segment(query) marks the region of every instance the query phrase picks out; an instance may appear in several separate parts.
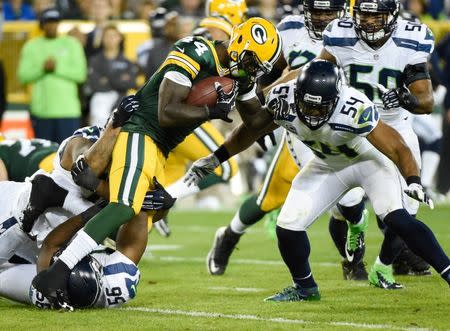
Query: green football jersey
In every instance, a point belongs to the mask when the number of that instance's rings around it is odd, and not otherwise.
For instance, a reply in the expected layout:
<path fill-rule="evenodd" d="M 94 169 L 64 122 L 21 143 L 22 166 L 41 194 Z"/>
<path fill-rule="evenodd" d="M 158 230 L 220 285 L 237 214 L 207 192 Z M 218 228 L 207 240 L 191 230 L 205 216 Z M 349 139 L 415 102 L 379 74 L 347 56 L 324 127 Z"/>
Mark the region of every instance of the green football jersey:
<path fill-rule="evenodd" d="M 28 140 L 25 139 L 21 140 L 5 140 L 0 143 L 0 158 L 3 162 L 8 172 L 9 181 L 15 181 L 20 182 L 24 181 L 27 176 L 30 176 L 39 169 L 39 165 L 42 160 L 49 155 L 56 152 L 58 148 L 58 144 L 44 139 L 34 139 Z"/>
<path fill-rule="evenodd" d="M 140 104 L 139 108 L 125 125 L 122 130 L 128 132 L 135 132 L 144 134 L 150 136 L 166 156 L 174 148 L 186 138 L 197 126 L 184 126 L 168 128 L 163 128 L 159 125 L 158 116 L 158 101 L 159 87 L 166 73 L 171 71 L 175 71 L 184 75 L 191 81 L 192 85 L 198 81 L 211 76 L 222 76 L 229 71 L 223 68 L 220 63 L 213 43 L 201 37 L 186 37 L 176 42 L 173 46 L 167 57 L 158 70 L 136 94 Z"/>

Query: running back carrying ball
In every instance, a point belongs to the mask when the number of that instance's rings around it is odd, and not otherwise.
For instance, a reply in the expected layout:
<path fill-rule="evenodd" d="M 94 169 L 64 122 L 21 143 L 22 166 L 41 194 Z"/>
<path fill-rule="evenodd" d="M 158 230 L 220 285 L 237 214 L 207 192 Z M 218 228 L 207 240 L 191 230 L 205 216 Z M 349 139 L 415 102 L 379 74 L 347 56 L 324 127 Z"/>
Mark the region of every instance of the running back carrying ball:
<path fill-rule="evenodd" d="M 187 104 L 195 106 L 202 106 L 207 105 L 208 107 L 212 107 L 216 105 L 217 99 L 217 94 L 214 83 L 217 82 L 221 84 L 225 93 L 228 93 L 232 91 L 234 81 L 232 79 L 224 77 L 215 76 L 206 78 L 193 85 L 189 94 L 186 100 Z"/>

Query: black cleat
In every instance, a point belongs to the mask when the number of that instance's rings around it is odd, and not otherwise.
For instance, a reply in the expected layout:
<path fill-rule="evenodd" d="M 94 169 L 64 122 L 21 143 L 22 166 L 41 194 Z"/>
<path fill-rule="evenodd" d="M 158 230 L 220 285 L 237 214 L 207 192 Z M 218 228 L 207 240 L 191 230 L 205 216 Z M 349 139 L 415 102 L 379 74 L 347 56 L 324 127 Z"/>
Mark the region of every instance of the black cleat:
<path fill-rule="evenodd" d="M 155 229 L 162 237 L 167 238 L 170 236 L 171 232 L 168 221 L 168 219 L 169 218 L 165 217 L 163 218 L 157 222 L 154 223 L 153 226 Z"/>
<path fill-rule="evenodd" d="M 367 281 L 368 279 L 368 274 L 365 267 L 365 263 L 362 261 L 360 261 L 356 263 L 350 263 L 349 261 L 343 260 L 342 263 L 343 275 L 345 280 Z"/>
<path fill-rule="evenodd" d="M 431 275 L 430 265 L 421 258 L 413 253 L 412 251 L 405 247 L 396 258 L 393 263 L 393 271 L 394 275 L 415 275 L 419 276 L 424 275 Z"/>
<path fill-rule="evenodd" d="M 230 227 L 220 227 L 216 232 L 214 240 L 213 245 L 207 256 L 206 260 L 207 268 L 208 272 L 212 275 L 222 275 L 225 271 L 230 257 L 242 234 L 237 234 L 231 231 Z"/>

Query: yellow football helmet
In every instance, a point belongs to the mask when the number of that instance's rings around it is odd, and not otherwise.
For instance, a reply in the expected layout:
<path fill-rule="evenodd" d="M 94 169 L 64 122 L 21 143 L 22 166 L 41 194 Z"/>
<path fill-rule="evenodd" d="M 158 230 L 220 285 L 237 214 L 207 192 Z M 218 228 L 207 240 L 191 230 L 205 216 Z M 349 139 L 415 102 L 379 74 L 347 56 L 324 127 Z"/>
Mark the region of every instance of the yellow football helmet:
<path fill-rule="evenodd" d="M 227 18 L 233 25 L 238 25 L 245 21 L 247 12 L 247 6 L 245 0 L 207 0 L 205 6 L 205 16 L 223 16 Z"/>
<path fill-rule="evenodd" d="M 239 25 L 234 27 L 232 33 L 227 51 L 230 57 L 230 72 L 233 77 L 246 77 L 244 76 L 258 77 L 271 71 L 273 66 L 280 56 L 282 47 L 281 43 L 281 39 L 275 26 L 264 18 L 254 17 Z"/>
<path fill-rule="evenodd" d="M 233 26 L 227 19 L 222 16 L 210 16 L 212 17 L 207 17 L 201 20 L 199 24 L 199 27 L 206 28 L 216 28 L 222 31 L 226 34 L 227 34 L 228 38 L 230 37 L 232 32 Z"/>

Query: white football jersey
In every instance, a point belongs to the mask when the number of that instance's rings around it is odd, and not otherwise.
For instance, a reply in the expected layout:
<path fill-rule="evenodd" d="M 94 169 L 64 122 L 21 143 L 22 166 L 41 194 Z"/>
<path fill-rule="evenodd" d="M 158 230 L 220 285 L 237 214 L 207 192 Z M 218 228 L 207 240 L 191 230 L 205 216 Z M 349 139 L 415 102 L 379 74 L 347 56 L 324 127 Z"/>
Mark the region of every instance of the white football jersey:
<path fill-rule="evenodd" d="M 384 109 L 377 86 L 378 83 L 387 88 L 394 88 L 402 85 L 402 74 L 406 66 L 427 62 L 429 56 L 434 48 L 434 36 L 425 24 L 413 23 L 400 19 L 395 30 L 383 46 L 378 49 L 373 49 L 357 36 L 352 19 L 347 18 L 333 20 L 323 33 L 323 42 L 325 49 L 335 57 L 338 65 L 343 68 L 350 85 L 362 92 L 377 105 L 382 120 L 395 128 L 403 127 L 405 122 L 410 126 L 411 118 L 408 111 L 402 108 Z"/>
<path fill-rule="evenodd" d="M 288 114 L 282 119 L 274 119 L 275 123 L 283 127 L 290 132 L 294 134 L 304 143 L 311 148 L 315 155 L 327 164 L 334 166 L 347 166 L 361 155 L 374 148 L 365 137 L 375 128 L 379 120 L 379 115 L 374 104 L 362 93 L 351 87 L 347 86 L 343 86 L 341 90 L 340 97 L 333 113 L 327 123 L 317 129 L 313 130 L 304 124 L 299 118 L 295 109 L 294 95 L 295 83 L 295 79 L 287 83 L 278 85 L 270 91 L 267 102 L 269 109 L 273 112 L 277 104 L 277 98 L 284 98 L 290 105 Z"/>
<path fill-rule="evenodd" d="M 320 52 L 323 46 L 322 41 L 311 39 L 305 26 L 304 17 L 303 15 L 289 15 L 282 20 L 277 26 L 277 30 L 279 31 L 282 41 L 282 47 L 283 55 L 290 69 L 295 69 L 300 67 L 314 59 Z"/>

